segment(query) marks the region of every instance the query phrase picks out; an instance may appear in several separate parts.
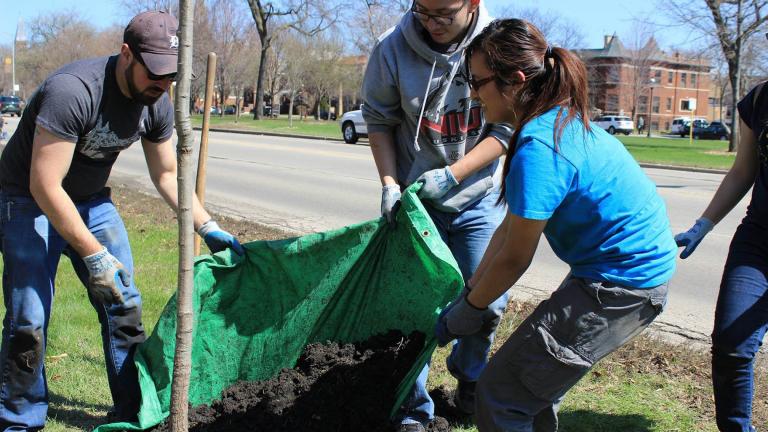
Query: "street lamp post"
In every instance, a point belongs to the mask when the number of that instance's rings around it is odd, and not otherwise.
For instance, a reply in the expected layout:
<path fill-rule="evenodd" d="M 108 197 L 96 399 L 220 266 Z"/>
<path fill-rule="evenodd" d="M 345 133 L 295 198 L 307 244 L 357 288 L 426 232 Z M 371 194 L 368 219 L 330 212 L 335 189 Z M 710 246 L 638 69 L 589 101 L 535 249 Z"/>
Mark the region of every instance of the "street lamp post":
<path fill-rule="evenodd" d="M 650 97 L 648 103 L 648 123 L 647 138 L 651 138 L 652 119 L 652 115 L 653 93 L 653 89 L 656 82 L 655 78 L 650 78 L 649 83 L 650 93 Z"/>

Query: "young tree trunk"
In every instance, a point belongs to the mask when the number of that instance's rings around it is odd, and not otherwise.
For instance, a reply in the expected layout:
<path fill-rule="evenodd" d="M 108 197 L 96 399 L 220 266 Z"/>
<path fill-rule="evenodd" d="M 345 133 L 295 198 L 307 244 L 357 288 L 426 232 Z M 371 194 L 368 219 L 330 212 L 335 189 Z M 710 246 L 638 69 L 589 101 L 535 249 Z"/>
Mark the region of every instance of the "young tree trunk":
<path fill-rule="evenodd" d="M 189 104 L 193 55 L 193 9 L 191 0 L 179 0 L 180 15 L 178 69 L 179 77 L 175 94 L 175 116 L 178 139 L 177 149 L 178 181 L 179 259 L 177 301 L 177 326 L 170 413 L 170 424 L 172 432 L 188 432 L 188 397 L 190 381 L 193 313 L 192 302 L 194 245 L 193 240 L 193 220 L 192 209 L 194 180 L 192 162 L 193 154 L 192 145 L 194 137 L 188 108 Z"/>

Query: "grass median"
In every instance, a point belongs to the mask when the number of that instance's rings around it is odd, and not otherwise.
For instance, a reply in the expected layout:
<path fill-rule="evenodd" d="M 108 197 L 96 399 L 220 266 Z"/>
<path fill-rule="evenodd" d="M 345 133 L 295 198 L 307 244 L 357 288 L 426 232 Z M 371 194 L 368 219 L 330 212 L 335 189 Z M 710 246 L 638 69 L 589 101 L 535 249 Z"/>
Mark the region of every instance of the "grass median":
<path fill-rule="evenodd" d="M 571 432 L 626 431 L 715 431 L 708 355 L 642 336 L 604 360 L 568 394 L 561 409 L 561 430 Z M 72 272 L 67 258 L 62 258 L 56 283 L 56 295 L 50 324 L 46 365 L 51 401 L 47 430 L 55 432 L 89 430 L 105 421 L 106 411 L 111 407 L 96 314 L 88 302 L 85 290 Z M 145 330 L 150 334 L 165 304 L 176 288 L 177 266 L 177 226 L 173 213 L 158 199 L 117 186 L 113 195 L 127 226 L 134 254 L 136 283 L 142 293 Z M 281 238 L 287 235 L 273 229 L 221 217 L 222 225 L 244 241 Z M 756 425 L 768 424 L 768 369 L 761 357 L 757 378 L 755 406 Z M 444 367 L 448 347 L 436 351 L 429 385 L 450 394 L 456 384 Z M 512 303 L 499 329 L 496 348 L 532 309 L 532 304 Z M 454 431 L 477 431 L 471 424 L 456 423 Z"/>
<path fill-rule="evenodd" d="M 626 136 L 617 135 L 616 138 L 621 141 L 638 162 L 644 163 L 727 170 L 732 165 L 735 158 L 735 152 L 728 153 L 728 141 L 704 140 L 692 140 L 681 138 L 664 137 Z M 234 115 L 212 116 L 210 127 L 214 128 L 301 135 L 329 139 L 342 139 L 340 128 L 337 121 L 316 120 L 312 118 L 302 121 L 295 115 L 292 124 L 284 115 L 277 119 L 253 120 L 249 113 L 240 117 L 236 124 Z M 202 123 L 202 115 L 194 115 L 192 124 L 199 127 Z"/>

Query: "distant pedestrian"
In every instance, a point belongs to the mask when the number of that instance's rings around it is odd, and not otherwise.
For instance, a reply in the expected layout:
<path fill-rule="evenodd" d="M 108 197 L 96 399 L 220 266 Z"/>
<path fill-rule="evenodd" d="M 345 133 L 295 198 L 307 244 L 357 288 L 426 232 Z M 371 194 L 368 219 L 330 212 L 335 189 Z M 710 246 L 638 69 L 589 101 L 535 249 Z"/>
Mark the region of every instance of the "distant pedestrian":
<path fill-rule="evenodd" d="M 642 134 L 644 130 L 645 124 L 644 116 L 643 118 L 642 116 L 638 118 L 638 134 Z"/>
<path fill-rule="evenodd" d="M 472 95 L 483 103 L 488 122 L 510 122 L 515 130 L 504 164 L 502 195 L 508 207 L 504 221 L 498 229 L 469 284 L 469 290 L 442 312 L 435 331 L 441 344 L 476 333 L 488 325 L 486 308 L 520 280 L 530 266 L 542 236 L 571 270 L 561 285 L 528 316 L 491 358 L 476 387 L 476 421 L 480 432 L 555 432 L 558 428 L 557 409 L 568 391 L 599 361 L 645 329 L 662 312 L 667 296 L 667 283 L 674 272 L 676 250 L 664 204 L 654 185 L 621 143 L 602 129 L 588 122 L 587 70 L 581 60 L 568 50 L 549 46 L 539 30 L 525 20 L 509 19 L 492 22 L 467 48 Z"/>
<path fill-rule="evenodd" d="M 68 257 L 99 319 L 108 381 L 114 406 L 109 420 L 134 420 L 141 398 L 133 356 L 137 345 L 145 340 L 140 293 L 134 283 L 134 265 L 126 229 L 105 185 L 119 153 L 140 139 L 151 180 L 170 207 L 177 209 L 177 161 L 172 139 L 174 124 L 173 108 L 167 92 L 177 73 L 177 20 L 167 13 L 152 10 L 135 16 L 124 30 L 124 42 L 116 55 L 73 62 L 50 74 L 35 92 L 0 159 L 0 250 L 3 256 L 3 296 L 6 309 L 0 353 L 0 431 L 38 431 L 45 426 L 49 394 L 44 372 L 44 361 L 57 269 L 62 254 Z M 194 226 L 213 252 L 230 248 L 240 255 L 244 250 L 232 235 L 220 229 L 195 198 L 192 207 Z"/>
<path fill-rule="evenodd" d="M 685 247 L 679 256 L 684 259 L 693 253 L 706 234 L 727 215 L 751 188 L 752 196 L 745 216 L 733 236 L 724 268 L 715 313 L 715 321 L 712 336 L 712 373 L 717 425 L 721 431 L 750 432 L 756 430 L 752 423 L 752 408 L 754 372 L 754 360 L 768 328 L 768 86 L 763 83 L 754 88 L 738 104 L 740 128 L 737 158 L 702 215 L 689 230 L 674 237 L 680 247 Z"/>

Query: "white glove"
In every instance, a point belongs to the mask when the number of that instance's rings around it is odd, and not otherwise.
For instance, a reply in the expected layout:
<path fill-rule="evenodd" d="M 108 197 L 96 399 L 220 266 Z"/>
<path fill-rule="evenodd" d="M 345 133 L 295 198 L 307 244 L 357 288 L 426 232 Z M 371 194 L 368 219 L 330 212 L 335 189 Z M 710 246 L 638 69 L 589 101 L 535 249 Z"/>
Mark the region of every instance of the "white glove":
<path fill-rule="evenodd" d="M 441 168 L 428 171 L 422 174 L 416 181 L 423 183 L 423 186 L 418 193 L 418 196 L 423 199 L 431 199 L 435 200 L 442 197 L 451 189 L 459 184 L 459 183 L 450 170 L 449 165 L 444 168 Z"/>
<path fill-rule="evenodd" d="M 83 260 L 90 274 L 88 285 L 88 290 L 95 299 L 103 304 L 122 304 L 124 301 L 122 293 L 122 287 L 130 285 L 130 275 L 124 270 L 124 266 L 105 248 L 103 250 L 94 254 L 84 257 Z"/>
<path fill-rule="evenodd" d="M 400 186 L 396 184 L 382 186 L 381 207 L 381 215 L 386 218 L 387 222 L 391 224 L 395 222 L 395 215 L 396 211 L 394 210 L 396 203 L 401 199 L 401 191 Z"/>

